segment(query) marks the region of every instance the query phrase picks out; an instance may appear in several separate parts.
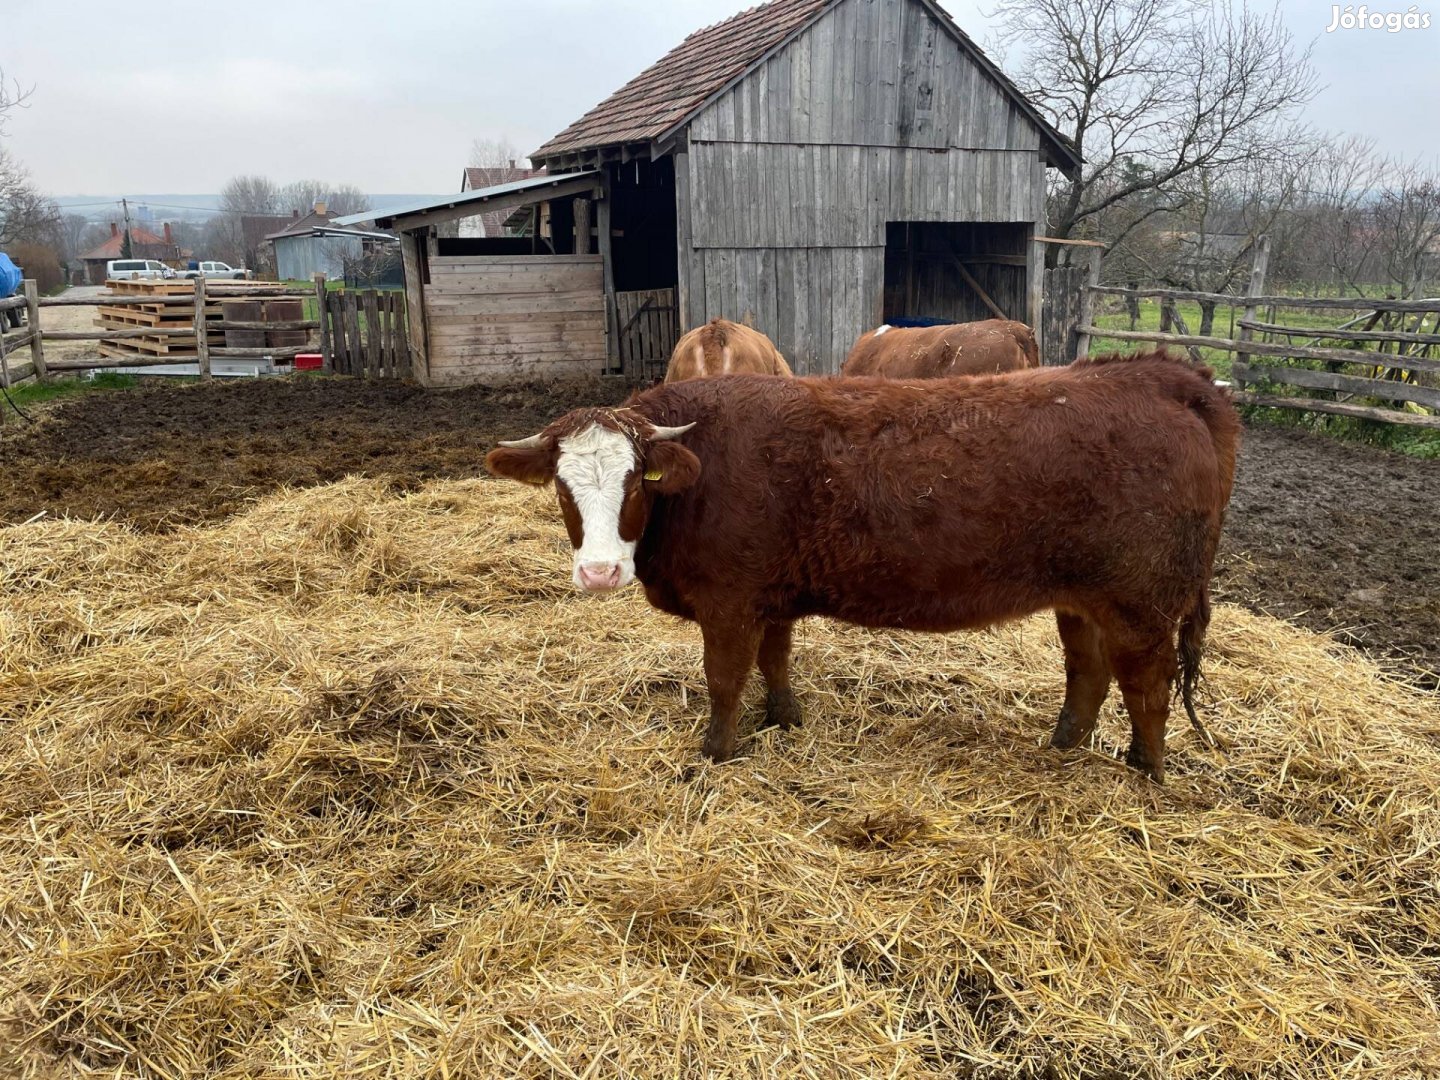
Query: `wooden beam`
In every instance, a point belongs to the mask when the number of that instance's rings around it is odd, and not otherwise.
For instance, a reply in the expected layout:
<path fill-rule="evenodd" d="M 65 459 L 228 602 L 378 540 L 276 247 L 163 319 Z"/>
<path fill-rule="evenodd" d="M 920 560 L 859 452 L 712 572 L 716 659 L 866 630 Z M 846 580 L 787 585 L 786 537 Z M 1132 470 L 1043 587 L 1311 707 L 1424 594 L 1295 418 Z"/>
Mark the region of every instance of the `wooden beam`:
<path fill-rule="evenodd" d="M 1256 298 L 1263 295 L 1270 248 L 1269 235 L 1261 235 L 1257 241 L 1247 292 L 1247 301 L 1241 321 L 1240 341 L 1248 343 L 1252 339 L 1253 331 L 1244 324 L 1254 322 L 1256 310 Z M 1249 352 L 1240 351 L 1236 356 L 1235 360 L 1243 366 L 1250 358 Z"/>
<path fill-rule="evenodd" d="M 962 279 L 974 291 L 989 310 L 999 319 L 1008 319 L 1009 317 L 993 300 L 965 266 L 963 262 L 958 255 L 953 257 L 955 265 L 959 272 Z"/>
<path fill-rule="evenodd" d="M 1155 288 L 1143 289 L 1131 289 L 1113 286 L 1094 286 L 1095 292 L 1108 295 L 1127 295 L 1139 298 L 1165 298 L 1212 302 L 1223 306 L 1238 307 L 1254 303 L 1255 307 L 1272 306 L 1290 308 L 1404 312 L 1411 313 L 1424 312 L 1431 313 L 1440 312 L 1440 299 L 1413 301 L 1360 298 L 1315 298 L 1274 295 L 1241 296 L 1203 292 Z"/>
<path fill-rule="evenodd" d="M 193 283 L 193 331 L 195 335 L 199 372 L 201 380 L 208 380 L 212 377 L 210 361 L 206 305 L 206 278 L 202 275 L 197 275 Z"/>
<path fill-rule="evenodd" d="M 423 386 L 430 385 L 430 370 L 424 304 L 424 286 L 421 278 L 419 244 L 419 238 L 413 233 L 401 233 L 402 266 L 405 287 L 407 339 L 412 377 Z"/>
<path fill-rule="evenodd" d="M 563 175 L 556 177 L 554 183 L 494 197 L 449 204 L 435 209 L 411 213 L 389 219 L 393 228 L 402 233 L 445 222 L 472 217 L 489 211 L 535 204 L 568 197 L 595 194 L 599 187 L 600 178 L 591 175 L 567 181 Z"/>
<path fill-rule="evenodd" d="M 1232 398 L 1242 404 L 1296 410 L 1354 417 L 1404 425 L 1422 427 L 1440 430 L 1440 417 L 1359 405 L 1308 398 L 1279 397 L 1247 391 L 1232 391 Z"/>
<path fill-rule="evenodd" d="M 1367 378 L 1311 369 L 1262 365 L 1258 366 L 1245 365 L 1237 361 L 1232 367 L 1232 374 L 1237 381 L 1249 384 L 1262 382 L 1355 394 L 1385 400 L 1410 402 L 1434 409 L 1440 409 L 1440 389 L 1416 385 L 1395 380 Z"/>
<path fill-rule="evenodd" d="M 616 323 L 612 231 L 612 200 L 610 196 L 610 180 L 608 170 L 603 176 L 604 181 L 602 193 L 597 209 L 598 245 L 602 261 L 602 287 L 604 296 L 606 335 L 605 369 L 613 372 L 619 365 L 619 344 Z"/>
<path fill-rule="evenodd" d="M 1088 245 L 1089 249 L 1088 253 L 1087 286 L 1081 291 L 1078 321 L 1076 358 L 1081 359 L 1087 357 L 1092 337 L 1092 324 L 1094 319 L 1095 295 L 1094 286 L 1098 285 L 1101 266 L 1102 248 Z"/>
<path fill-rule="evenodd" d="M 37 285 L 35 279 L 23 279 L 23 292 L 27 308 L 27 316 L 30 332 L 31 361 L 38 381 L 45 381 L 48 374 L 43 351 L 43 333 L 39 317 Z"/>
<path fill-rule="evenodd" d="M 1302 337 L 1345 340 L 1430 344 L 1440 344 L 1440 334 L 1388 331 L 1350 330 L 1338 328 L 1292 327 L 1265 322 L 1248 321 L 1243 318 L 1236 323 L 1243 328 L 1259 332 L 1280 334 L 1291 337 Z"/>
<path fill-rule="evenodd" d="M 1251 341 L 1247 342 L 1230 339 L 1195 335 L 1164 334 L 1154 331 L 1129 331 L 1088 326 L 1081 326 L 1081 331 L 1090 335 L 1125 340 L 1156 342 L 1160 344 L 1191 345 L 1238 353 L 1244 351 L 1252 354 L 1313 359 L 1397 369 L 1440 372 L 1440 360 L 1369 351 L 1295 346 L 1273 342 Z"/>
<path fill-rule="evenodd" d="M 319 343 L 322 359 L 322 371 L 329 372 L 333 371 L 333 353 L 330 335 L 329 323 L 326 312 L 327 306 L 327 294 L 326 275 L 322 272 L 316 272 L 313 276 L 317 307 L 316 311 L 319 331 Z"/>
<path fill-rule="evenodd" d="M 590 210 L 592 203 L 588 198 L 578 197 L 572 201 L 572 208 L 574 227 L 574 254 L 581 255 L 589 254 L 591 245 L 591 215 Z"/>

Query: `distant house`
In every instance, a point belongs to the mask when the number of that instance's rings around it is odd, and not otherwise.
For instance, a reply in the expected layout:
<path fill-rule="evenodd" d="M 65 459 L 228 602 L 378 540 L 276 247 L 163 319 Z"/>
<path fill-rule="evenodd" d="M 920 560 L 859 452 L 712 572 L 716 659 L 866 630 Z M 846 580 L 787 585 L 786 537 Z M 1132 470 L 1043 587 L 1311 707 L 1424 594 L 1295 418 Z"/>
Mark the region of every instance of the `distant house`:
<path fill-rule="evenodd" d="M 461 192 L 479 190 L 543 175 L 543 171 L 518 166 L 512 159 L 508 166 L 494 167 L 468 167 L 463 170 Z M 512 228 L 507 228 L 506 221 L 513 213 L 512 209 L 488 210 L 476 216 L 459 220 L 456 235 L 461 238 L 499 237 L 519 234 Z"/>
<path fill-rule="evenodd" d="M 159 260 L 177 269 L 181 268 L 191 253 L 182 249 L 174 242 L 171 225 L 167 222 L 163 226 L 163 236 L 137 226 L 130 227 L 131 248 L 129 258 Z M 86 284 L 102 285 L 106 279 L 107 263 L 112 260 L 123 258 L 124 233 L 116 222 L 111 222 L 111 236 L 103 244 L 79 256 L 84 268 Z"/>
<path fill-rule="evenodd" d="M 265 241 L 272 249 L 277 277 L 281 280 L 309 280 L 317 273 L 324 273 L 328 278 L 340 279 L 364 266 L 361 276 L 371 278 L 375 277 L 373 264 L 386 261 L 381 257 L 388 249 L 398 251 L 398 239 L 386 233 L 332 224 L 335 215 L 329 213 L 325 204 L 320 201 L 309 214 L 294 219 L 283 229 L 266 236 Z M 395 262 L 398 276 L 398 256 Z"/>

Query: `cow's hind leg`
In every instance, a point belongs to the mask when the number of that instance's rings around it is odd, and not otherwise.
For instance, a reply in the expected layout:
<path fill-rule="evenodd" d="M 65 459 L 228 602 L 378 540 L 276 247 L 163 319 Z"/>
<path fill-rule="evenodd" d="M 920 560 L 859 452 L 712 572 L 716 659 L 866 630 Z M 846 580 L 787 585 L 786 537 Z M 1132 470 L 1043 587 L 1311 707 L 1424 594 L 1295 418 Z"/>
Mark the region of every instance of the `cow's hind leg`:
<path fill-rule="evenodd" d="M 1173 637 L 1168 630 L 1152 636 L 1142 645 L 1109 650 L 1109 658 L 1131 719 L 1132 739 L 1126 759 L 1128 765 L 1146 773 L 1157 782 L 1163 782 L 1164 771 L 1165 730 L 1168 716 L 1172 685 L 1177 672 L 1177 655 Z"/>
<path fill-rule="evenodd" d="M 782 730 L 800 726 L 804 719 L 797 699 L 789 684 L 789 664 L 792 641 L 793 621 L 771 622 L 766 625 L 759 649 L 758 664 L 766 684 L 765 726 L 777 726 Z"/>
<path fill-rule="evenodd" d="M 735 749 L 737 720 L 741 695 L 756 661 L 761 638 L 761 628 L 757 623 L 727 622 L 720 623 L 701 622 L 704 646 L 704 665 L 710 701 L 710 721 L 703 747 L 704 754 L 716 762 L 726 761 L 733 756 Z"/>
<path fill-rule="evenodd" d="M 1065 655 L 1066 695 L 1049 745 L 1058 749 L 1071 749 L 1085 741 L 1094 730 L 1101 705 L 1108 693 L 1112 677 L 1109 663 L 1105 656 L 1100 628 L 1089 619 L 1078 614 L 1056 611 L 1056 620 Z"/>

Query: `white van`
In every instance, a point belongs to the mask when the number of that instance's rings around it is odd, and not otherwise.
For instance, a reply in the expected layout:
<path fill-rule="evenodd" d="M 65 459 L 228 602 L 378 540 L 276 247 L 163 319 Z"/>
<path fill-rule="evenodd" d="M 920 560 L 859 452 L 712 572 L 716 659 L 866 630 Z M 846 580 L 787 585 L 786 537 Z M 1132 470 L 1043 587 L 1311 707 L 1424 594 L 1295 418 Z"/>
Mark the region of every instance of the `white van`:
<path fill-rule="evenodd" d="M 141 259 L 122 259 L 107 261 L 107 279 L 121 280 L 136 279 L 151 279 L 172 278 L 176 276 L 174 269 L 157 260 Z"/>

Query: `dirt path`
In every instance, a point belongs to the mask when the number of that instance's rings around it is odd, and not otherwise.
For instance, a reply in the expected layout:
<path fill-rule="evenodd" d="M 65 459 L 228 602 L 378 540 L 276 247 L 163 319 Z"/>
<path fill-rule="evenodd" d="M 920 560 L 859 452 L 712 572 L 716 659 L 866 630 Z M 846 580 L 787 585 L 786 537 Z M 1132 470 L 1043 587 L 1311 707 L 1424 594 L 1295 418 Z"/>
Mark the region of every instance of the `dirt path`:
<path fill-rule="evenodd" d="M 150 531 L 224 517 L 260 495 L 284 485 L 308 486 L 356 473 L 388 476 L 404 488 L 435 478 L 480 475 L 484 453 L 500 438 L 528 435 L 570 407 L 622 401 L 628 389 L 617 381 L 537 382 L 442 393 L 391 383 L 304 379 L 154 386 L 134 391 L 91 394 L 59 405 L 35 428 L 19 433 L 12 423 L 0 441 L 0 522 L 22 521 L 41 509 L 85 517 L 113 515 Z M 1216 578 L 1216 596 L 1326 631 L 1382 656 L 1431 686 L 1440 679 L 1440 461 L 1420 461 L 1284 429 L 1259 426 L 1249 428 Z"/>

